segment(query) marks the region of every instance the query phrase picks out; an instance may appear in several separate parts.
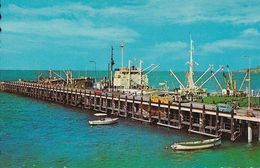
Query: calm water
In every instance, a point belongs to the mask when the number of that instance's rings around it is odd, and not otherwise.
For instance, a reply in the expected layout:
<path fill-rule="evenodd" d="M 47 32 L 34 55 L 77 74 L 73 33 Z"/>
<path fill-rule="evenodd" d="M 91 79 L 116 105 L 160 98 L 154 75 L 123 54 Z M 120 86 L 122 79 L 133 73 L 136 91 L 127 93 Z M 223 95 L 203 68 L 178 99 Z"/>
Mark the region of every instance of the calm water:
<path fill-rule="evenodd" d="M 66 108 L 56 104 L 52 104 L 28 98 L 18 96 L 6 93 L 0 93 L 0 151 L 0 168 L 13 167 L 86 167 L 141 167 L 145 168 L 150 167 L 226 167 L 247 167 L 251 166 L 256 167 L 260 167 L 260 144 L 257 143 L 250 145 L 245 142 L 230 143 L 226 140 L 220 148 L 193 152 L 175 152 L 169 149 L 167 151 L 164 147 L 178 141 L 201 139 L 201 137 L 178 132 L 178 131 L 161 128 L 159 129 L 153 126 L 146 125 L 122 119 L 116 125 L 91 127 L 87 124 L 88 120 L 93 118 L 93 112 L 76 109 Z"/>
<path fill-rule="evenodd" d="M 163 148 L 170 145 L 175 142 L 201 139 L 201 137 L 190 134 L 181 133 L 171 129 L 159 128 L 123 119 L 120 119 L 119 124 L 108 126 L 103 126 L 91 127 L 87 124 L 88 120 L 93 119 L 93 112 L 70 108 L 44 102 L 33 99 L 0 92 L 0 167 L 6 168 L 13 167 L 108 167 L 141 167 L 145 168 L 150 167 L 251 167 L 260 167 L 260 143 L 256 142 L 250 145 L 245 142 L 230 143 L 226 140 L 220 148 L 215 149 L 191 152 L 175 152 L 169 149 L 167 150 Z M 34 79 L 38 71 L 0 71 L 0 80 L 16 80 L 22 77 L 25 79 Z M 165 72 L 160 74 L 151 74 L 154 79 L 162 80 L 169 75 Z M 254 76 L 256 82 L 260 79 L 259 74 Z M 257 89 L 257 82 L 253 84 Z M 80 72 L 80 76 L 86 72 Z M 93 75 L 89 71 L 87 75 Z M 102 71 L 98 73 L 101 76 Z"/>

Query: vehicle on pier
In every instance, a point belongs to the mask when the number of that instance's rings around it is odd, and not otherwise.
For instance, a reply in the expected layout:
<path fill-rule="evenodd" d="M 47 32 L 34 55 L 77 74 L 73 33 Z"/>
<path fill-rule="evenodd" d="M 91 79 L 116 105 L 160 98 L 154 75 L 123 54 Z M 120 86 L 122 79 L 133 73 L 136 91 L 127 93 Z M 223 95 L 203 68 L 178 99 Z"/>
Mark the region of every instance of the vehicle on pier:
<path fill-rule="evenodd" d="M 214 107 L 213 106 L 213 110 L 217 110 L 217 109 L 222 112 L 232 112 L 233 108 L 231 105 L 227 104 L 220 103 L 218 104 Z"/>
<path fill-rule="evenodd" d="M 213 139 L 203 140 L 201 141 L 187 142 L 176 143 L 171 146 L 172 149 L 175 150 L 196 150 L 212 148 L 217 146 L 221 145 L 221 138 L 215 138 Z"/>

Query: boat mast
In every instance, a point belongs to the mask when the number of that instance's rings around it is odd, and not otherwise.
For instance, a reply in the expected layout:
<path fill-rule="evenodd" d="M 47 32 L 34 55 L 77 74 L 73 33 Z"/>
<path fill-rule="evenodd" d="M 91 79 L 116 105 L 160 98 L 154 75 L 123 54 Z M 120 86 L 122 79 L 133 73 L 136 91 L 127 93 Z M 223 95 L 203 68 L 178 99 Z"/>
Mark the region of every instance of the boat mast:
<path fill-rule="evenodd" d="M 140 73 L 139 71 L 140 75 L 140 83 L 142 89 L 142 79 L 143 81 L 142 76 L 142 64 L 143 62 L 144 61 L 140 60 L 139 65 L 139 69 Z"/>
<path fill-rule="evenodd" d="M 131 87 L 131 60 L 129 60 L 128 65 L 128 89 L 132 88 Z"/>
<path fill-rule="evenodd" d="M 191 36 L 190 38 L 190 59 L 188 65 L 189 63 L 189 71 L 187 76 L 188 84 L 188 88 L 190 89 L 194 87 L 193 76 L 193 68 L 194 64 L 193 59 L 193 42 Z"/>
<path fill-rule="evenodd" d="M 124 42 L 122 40 L 120 45 L 121 51 L 121 55 L 122 59 L 121 62 L 122 60 L 121 66 L 123 69 L 124 65 Z"/>
<path fill-rule="evenodd" d="M 113 82 L 113 65 L 115 64 L 114 61 L 113 57 L 114 55 L 114 50 L 112 45 L 111 48 L 111 57 L 110 70 L 110 74 L 111 86 L 112 90 L 114 85 Z"/>

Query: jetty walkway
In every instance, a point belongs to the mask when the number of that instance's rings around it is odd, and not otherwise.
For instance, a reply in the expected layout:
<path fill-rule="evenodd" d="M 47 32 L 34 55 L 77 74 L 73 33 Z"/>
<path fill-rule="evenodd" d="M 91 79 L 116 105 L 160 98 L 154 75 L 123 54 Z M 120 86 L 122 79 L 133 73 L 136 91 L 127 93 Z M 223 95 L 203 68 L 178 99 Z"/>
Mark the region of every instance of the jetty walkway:
<path fill-rule="evenodd" d="M 151 102 L 151 100 L 139 95 L 129 95 L 117 92 L 98 92 L 94 90 L 76 89 L 46 85 L 30 82 L 13 81 L 11 82 L 0 82 L 0 90 L 2 91 L 30 97 L 46 101 L 53 102 L 84 109 L 90 109 L 112 115 L 128 118 L 135 120 L 149 123 L 180 130 L 188 131 L 194 133 L 212 137 L 228 137 L 232 142 L 241 137 L 247 136 L 248 142 L 252 142 L 252 140 L 258 138 L 260 141 L 260 116 L 249 116 L 247 111 L 243 110 L 234 110 L 230 113 L 226 112 L 222 112 L 217 109 L 215 110 L 212 105 L 193 102 L 186 103 L 176 102 L 166 104 L 159 102 L 157 103 Z"/>

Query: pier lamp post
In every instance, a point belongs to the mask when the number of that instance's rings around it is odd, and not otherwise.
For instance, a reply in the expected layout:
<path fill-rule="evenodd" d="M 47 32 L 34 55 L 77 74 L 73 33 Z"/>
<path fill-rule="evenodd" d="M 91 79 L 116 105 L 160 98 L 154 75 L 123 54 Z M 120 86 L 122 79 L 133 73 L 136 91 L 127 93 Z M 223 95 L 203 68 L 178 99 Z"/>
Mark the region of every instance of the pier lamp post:
<path fill-rule="evenodd" d="M 95 75 L 95 82 L 97 77 L 96 68 L 96 61 L 95 61 L 92 60 L 88 62 L 93 63 L 94 63 Z"/>

